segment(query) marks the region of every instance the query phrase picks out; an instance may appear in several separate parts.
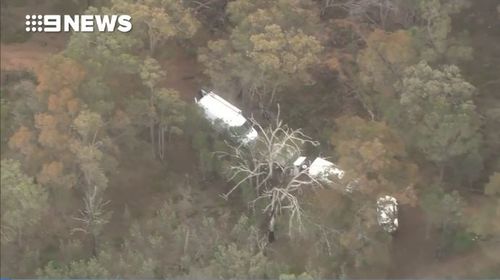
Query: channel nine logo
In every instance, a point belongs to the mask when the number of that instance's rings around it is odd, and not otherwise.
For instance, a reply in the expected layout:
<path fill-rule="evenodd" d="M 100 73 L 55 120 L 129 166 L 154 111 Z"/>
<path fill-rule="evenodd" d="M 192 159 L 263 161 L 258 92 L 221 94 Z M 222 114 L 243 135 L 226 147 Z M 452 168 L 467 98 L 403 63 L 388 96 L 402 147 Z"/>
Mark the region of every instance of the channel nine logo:
<path fill-rule="evenodd" d="M 28 32 L 92 32 L 96 31 L 101 32 L 113 32 L 117 31 L 125 33 L 130 31 L 132 28 L 131 16 L 127 15 L 49 15 L 26 15 L 25 30 Z"/>

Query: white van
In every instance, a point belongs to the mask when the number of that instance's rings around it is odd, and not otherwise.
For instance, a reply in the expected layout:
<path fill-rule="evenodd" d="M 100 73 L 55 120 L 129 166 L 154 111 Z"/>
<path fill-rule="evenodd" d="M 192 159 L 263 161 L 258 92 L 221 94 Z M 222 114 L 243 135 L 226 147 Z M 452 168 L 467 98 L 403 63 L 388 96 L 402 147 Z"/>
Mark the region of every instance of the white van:
<path fill-rule="evenodd" d="M 247 144 L 257 139 L 258 134 L 249 121 L 242 115 L 242 111 L 212 91 L 208 91 L 201 89 L 199 93 L 199 99 L 195 97 L 195 101 L 204 111 L 205 117 L 213 123 L 216 129 L 220 128 L 215 124 L 219 121 L 222 126 L 222 129 L 226 130 L 233 139 L 240 143 Z"/>

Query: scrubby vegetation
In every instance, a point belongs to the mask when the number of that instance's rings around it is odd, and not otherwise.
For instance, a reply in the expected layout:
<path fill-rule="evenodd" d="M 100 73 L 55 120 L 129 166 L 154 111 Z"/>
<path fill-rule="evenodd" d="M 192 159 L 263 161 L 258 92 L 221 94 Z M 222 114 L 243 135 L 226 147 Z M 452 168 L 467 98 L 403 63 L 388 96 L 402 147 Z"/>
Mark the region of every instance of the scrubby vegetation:
<path fill-rule="evenodd" d="M 43 8 L 54 13 L 130 14 L 134 27 L 130 33 L 72 33 L 63 51 L 54 53 L 32 69 L 1 69 L 1 277 L 31 278 L 265 278 L 286 279 L 420 277 L 455 277 L 496 278 L 500 276 L 500 97 L 497 90 L 500 85 L 500 6 L 496 1 L 438 0 L 180 0 L 11 1 L 2 1 L 2 48 L 12 43 L 31 44 L 30 35 L 23 31 L 23 15 Z M 345 192 L 336 187 L 304 188 L 271 177 L 262 185 L 233 172 L 238 165 L 249 169 L 244 174 L 257 174 L 256 162 L 273 167 L 277 160 L 262 150 L 247 157 L 212 130 L 192 100 L 200 86 L 212 87 L 262 125 L 261 132 L 272 134 L 278 117 L 288 133 L 319 142 L 309 151 L 327 157 L 346 170 L 344 181 L 355 191 Z M 377 224 L 375 198 L 388 194 L 397 198 L 400 205 L 400 229 L 390 235 Z M 275 242 L 269 243 L 267 224 L 277 208 Z M 287 200 L 277 199 L 286 190 Z"/>

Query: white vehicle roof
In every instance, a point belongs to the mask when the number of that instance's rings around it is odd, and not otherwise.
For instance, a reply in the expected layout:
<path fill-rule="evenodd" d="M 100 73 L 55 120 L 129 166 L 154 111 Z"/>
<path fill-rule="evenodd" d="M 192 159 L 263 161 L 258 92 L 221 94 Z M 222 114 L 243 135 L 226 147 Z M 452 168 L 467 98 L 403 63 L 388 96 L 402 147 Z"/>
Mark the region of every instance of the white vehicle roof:
<path fill-rule="evenodd" d="M 241 114 L 241 110 L 239 109 L 211 91 L 205 95 L 197 101 L 200 106 L 204 109 L 206 114 L 209 119 L 215 120 L 220 119 L 222 122 L 231 127 L 236 127 L 241 126 L 247 121 L 245 117 Z"/>
<path fill-rule="evenodd" d="M 344 174 L 344 171 L 340 170 L 335 164 L 322 158 L 318 157 L 311 164 L 309 168 L 309 174 L 314 177 L 318 177 L 321 179 L 325 180 L 329 180 L 328 177 L 333 174 L 337 176 L 341 180 Z"/>

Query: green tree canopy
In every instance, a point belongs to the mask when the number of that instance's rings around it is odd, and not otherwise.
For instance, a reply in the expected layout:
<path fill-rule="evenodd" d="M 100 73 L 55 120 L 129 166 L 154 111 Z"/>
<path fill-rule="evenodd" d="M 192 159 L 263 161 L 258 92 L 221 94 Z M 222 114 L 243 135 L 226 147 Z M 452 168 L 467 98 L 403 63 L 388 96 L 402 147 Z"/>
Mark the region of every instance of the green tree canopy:
<path fill-rule="evenodd" d="M 464 80 L 461 75 L 458 66 L 445 66 L 440 69 L 433 69 L 425 62 L 421 62 L 406 69 L 401 83 L 396 86 L 401 94 L 400 100 L 401 108 L 400 124 L 403 132 L 407 137 L 408 142 L 424 154 L 429 160 L 442 165 L 455 157 L 476 151 L 480 147 L 482 138 L 479 132 L 480 122 L 473 100 L 476 91 L 473 85 Z"/>
<path fill-rule="evenodd" d="M 40 221 L 45 211 L 48 207 L 48 197 L 46 191 L 40 186 L 34 183 L 33 179 L 24 174 L 18 161 L 4 158 L 1 162 L 1 235 L 2 243 L 11 241 L 16 238 L 20 238 L 23 233 L 32 230 Z"/>
<path fill-rule="evenodd" d="M 472 58 L 472 48 L 465 44 L 460 40 L 460 36 L 451 36 L 452 26 L 452 20 L 451 16 L 458 13 L 471 5 L 469 0 L 418 0 L 418 10 L 424 22 L 421 26 L 414 28 L 415 34 L 422 59 L 430 61 L 443 60 L 453 62 L 470 59 Z"/>
<path fill-rule="evenodd" d="M 141 41 L 135 36 L 131 36 L 127 33 L 115 32 L 75 32 L 72 35 L 64 52 L 67 56 L 79 61 L 86 66 L 92 71 L 98 73 L 97 77 L 109 77 L 111 73 L 135 73 L 138 63 L 137 53 L 142 45 Z M 100 10 L 92 7 L 85 12 L 91 14 L 112 14 L 118 12 L 113 9 L 103 8 Z"/>
<path fill-rule="evenodd" d="M 95 137 L 97 137 L 98 130 L 103 126 L 103 121 L 100 115 L 96 113 L 88 111 L 89 110 L 84 110 L 77 116 L 73 122 L 75 128 L 82 138 L 84 143 L 95 141 Z"/>
<path fill-rule="evenodd" d="M 227 13 L 230 19 L 235 26 L 231 31 L 229 38 L 209 42 L 208 47 L 200 52 L 199 59 L 206 68 L 205 72 L 211 79 L 213 84 L 219 88 L 233 90 L 243 90 L 248 97 L 252 97 L 256 94 L 265 101 L 272 100 L 276 92 L 282 88 L 297 83 L 312 83 L 312 78 L 309 72 L 310 68 L 319 63 L 319 55 L 322 50 L 320 42 L 316 39 L 308 26 L 314 26 L 316 11 L 309 1 L 252 1 L 240 0 L 228 4 Z"/>
<path fill-rule="evenodd" d="M 393 32 L 386 32 L 382 30 L 376 29 L 367 36 L 366 41 L 366 48 L 361 51 L 358 58 L 358 62 L 360 73 L 360 80 L 368 88 L 383 94 L 394 93 L 392 85 L 399 80 L 404 69 L 416 62 L 417 54 L 413 44 L 413 39 L 410 32 L 405 30 L 400 30 Z"/>
<path fill-rule="evenodd" d="M 115 1 L 112 1 L 112 10 L 130 15 L 134 21 L 135 27 L 146 31 L 141 34 L 146 36 L 151 56 L 160 44 L 172 38 L 189 38 L 193 36 L 198 29 L 200 24 L 194 16 L 189 8 L 184 7 L 182 2 L 174 0 L 148 0 L 126 1 Z"/>

